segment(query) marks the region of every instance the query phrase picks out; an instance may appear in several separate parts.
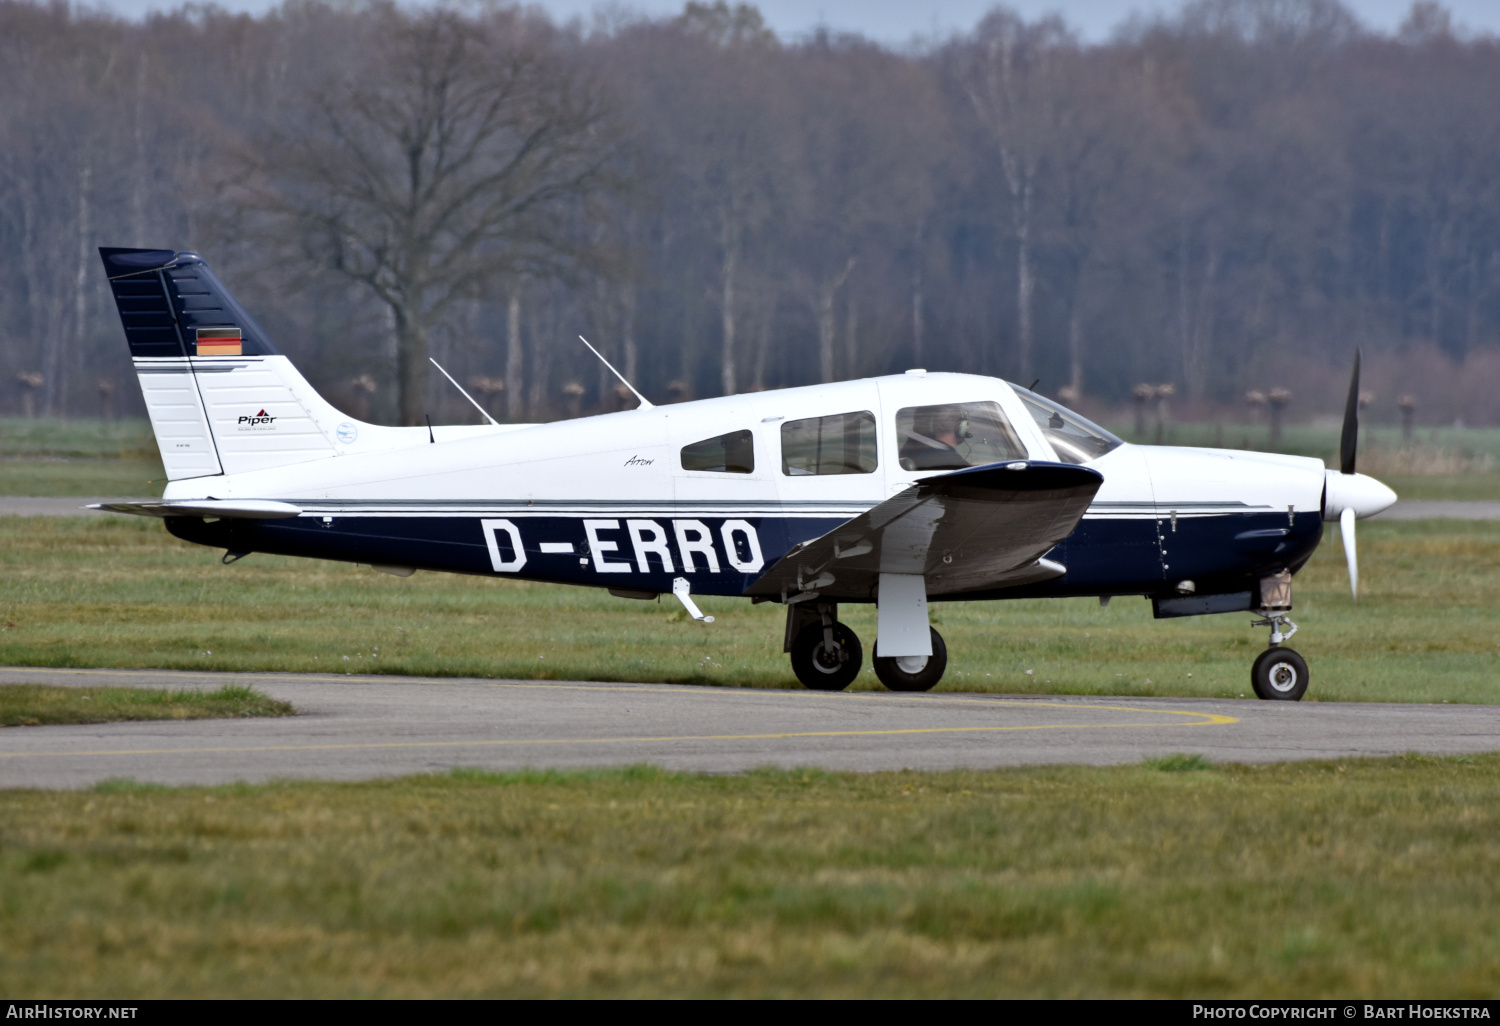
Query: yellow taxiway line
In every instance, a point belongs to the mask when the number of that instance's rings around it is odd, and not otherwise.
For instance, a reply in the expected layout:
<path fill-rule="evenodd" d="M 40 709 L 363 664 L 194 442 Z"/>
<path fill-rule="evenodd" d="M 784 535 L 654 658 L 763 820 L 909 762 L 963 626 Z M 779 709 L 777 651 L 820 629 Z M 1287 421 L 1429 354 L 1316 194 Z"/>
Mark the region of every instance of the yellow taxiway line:
<path fill-rule="evenodd" d="M 49 757 L 251 753 L 258 752 L 433 748 L 576 744 L 610 744 L 822 738 L 1050 730 L 1101 729 L 1178 726 L 1210 726 L 1236 722 L 1235 718 L 1203 713 L 1186 713 L 1204 718 L 1196 723 L 1176 723 L 1052 724 L 1021 726 L 978 726 L 846 731 L 830 731 L 747 734 L 621 737 L 614 738 L 503 739 L 496 740 L 244 746 L 8 753 L 0 753 L 0 759 L 43 758 Z"/>

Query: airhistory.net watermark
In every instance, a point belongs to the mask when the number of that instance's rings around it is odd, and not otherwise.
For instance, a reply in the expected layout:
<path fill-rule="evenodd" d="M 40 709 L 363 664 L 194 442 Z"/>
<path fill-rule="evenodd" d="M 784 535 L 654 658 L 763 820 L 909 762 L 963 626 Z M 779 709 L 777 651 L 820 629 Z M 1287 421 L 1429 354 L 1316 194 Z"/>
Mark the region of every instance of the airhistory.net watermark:
<path fill-rule="evenodd" d="M 85 1005 L 69 1003 L 26 1002 L 7 1004 L 5 1019 L 135 1019 L 138 1006 L 104 1005 Z"/>

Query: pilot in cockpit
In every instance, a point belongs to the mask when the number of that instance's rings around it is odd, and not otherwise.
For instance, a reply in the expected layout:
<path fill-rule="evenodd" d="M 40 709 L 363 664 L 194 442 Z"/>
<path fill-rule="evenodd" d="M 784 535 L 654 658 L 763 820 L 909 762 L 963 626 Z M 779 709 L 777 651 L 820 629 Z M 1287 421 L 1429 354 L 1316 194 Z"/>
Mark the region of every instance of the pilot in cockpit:
<path fill-rule="evenodd" d="M 910 429 L 905 431 L 900 450 L 900 465 L 907 470 L 930 470 L 963 468 L 969 466 L 969 461 L 957 450 L 965 436 L 963 421 L 964 413 L 960 404 L 918 408 Z"/>

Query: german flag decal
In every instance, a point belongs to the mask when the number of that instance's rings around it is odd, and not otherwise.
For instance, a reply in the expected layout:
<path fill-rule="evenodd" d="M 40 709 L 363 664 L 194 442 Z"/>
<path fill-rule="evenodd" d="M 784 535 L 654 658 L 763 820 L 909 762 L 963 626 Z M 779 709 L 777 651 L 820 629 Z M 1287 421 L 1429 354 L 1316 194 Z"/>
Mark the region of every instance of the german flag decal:
<path fill-rule="evenodd" d="M 196 356 L 242 356 L 242 344 L 241 329 L 237 327 L 196 328 Z"/>

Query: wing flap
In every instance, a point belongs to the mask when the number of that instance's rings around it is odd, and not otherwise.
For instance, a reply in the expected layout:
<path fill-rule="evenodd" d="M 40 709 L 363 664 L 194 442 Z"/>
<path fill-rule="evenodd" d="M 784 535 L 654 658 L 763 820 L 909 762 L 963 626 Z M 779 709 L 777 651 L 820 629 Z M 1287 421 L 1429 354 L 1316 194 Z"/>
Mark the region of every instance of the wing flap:
<path fill-rule="evenodd" d="M 1098 472 L 1080 466 L 1030 461 L 971 468 L 923 480 L 824 535 L 793 548 L 746 591 L 750 595 L 793 595 L 814 591 L 827 598 L 871 599 L 880 573 L 919 574 L 926 578 L 928 595 L 954 594 L 966 591 L 1039 582 L 1062 575 L 1064 566 L 1041 558 L 1074 530 L 1104 480 Z"/>

